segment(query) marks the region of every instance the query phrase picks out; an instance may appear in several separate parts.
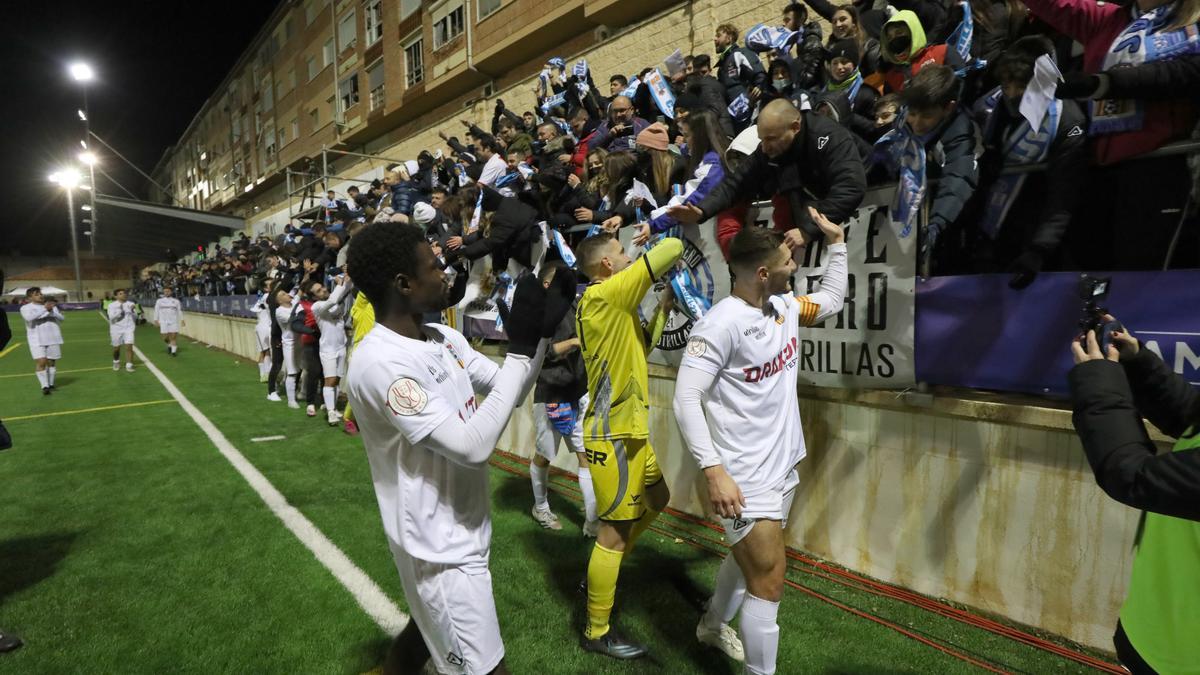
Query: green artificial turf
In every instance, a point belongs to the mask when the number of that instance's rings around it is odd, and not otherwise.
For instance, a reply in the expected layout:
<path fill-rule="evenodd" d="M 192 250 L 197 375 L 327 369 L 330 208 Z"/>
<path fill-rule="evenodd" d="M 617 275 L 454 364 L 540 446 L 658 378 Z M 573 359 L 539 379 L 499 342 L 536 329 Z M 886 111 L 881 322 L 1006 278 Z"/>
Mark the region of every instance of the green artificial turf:
<path fill-rule="evenodd" d="M 177 404 L 168 403 L 7 422 L 17 446 L 0 456 L 0 625 L 23 636 L 25 647 L 0 657 L 0 673 L 359 673 L 380 664 L 388 639 L 340 584 L 278 520 Z M 531 491 L 522 463 L 498 456 L 493 471 L 493 584 L 510 670 L 515 673 L 736 673 L 741 668 L 694 641 L 695 624 L 723 553 L 719 533 L 664 515 L 621 570 L 615 625 L 652 646 L 654 658 L 625 664 L 579 650 L 584 601 L 578 591 L 591 545 L 579 532 L 578 491 L 566 476 L 555 476 L 551 503 L 565 524 L 560 532 L 543 531 L 530 517 Z M 137 330 L 140 348 L 280 492 L 404 609 L 406 605 L 384 538 L 361 442 L 281 404 L 268 402 L 254 364 L 181 338 L 179 357 L 168 357 L 152 325 Z M 779 673 L 885 673 L 976 672 L 980 669 L 899 632 L 789 587 L 781 604 Z M 112 373 L 105 322 L 94 312 L 72 312 L 63 326 L 66 342 L 55 394 L 40 394 L 25 344 L 0 358 L 0 415 L 3 419 L 171 398 L 149 371 Z M 807 589 L 1000 670 L 1022 672 L 1085 672 L 1083 665 L 919 608 L 813 575 L 811 567 L 795 562 L 788 578 Z M 16 341 L 24 342 L 24 327 L 10 314 Z M 255 443 L 252 438 L 285 434 L 286 440 Z"/>

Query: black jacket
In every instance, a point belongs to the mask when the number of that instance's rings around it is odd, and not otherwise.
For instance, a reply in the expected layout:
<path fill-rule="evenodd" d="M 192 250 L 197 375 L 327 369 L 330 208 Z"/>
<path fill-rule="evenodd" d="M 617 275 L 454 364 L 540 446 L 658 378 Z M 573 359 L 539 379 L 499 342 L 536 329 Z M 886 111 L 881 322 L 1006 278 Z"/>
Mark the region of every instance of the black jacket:
<path fill-rule="evenodd" d="M 493 270 L 498 274 L 506 269 L 510 258 L 527 267 L 532 267 L 532 247 L 539 218 L 537 210 L 515 197 L 506 197 L 486 186 L 482 186 L 483 193 L 482 210 L 492 214 L 490 232 L 486 237 L 481 229 L 464 237 L 462 255 L 472 261 L 491 254 L 493 263 Z"/>
<path fill-rule="evenodd" d="M 978 183 L 978 167 L 976 159 L 977 139 L 974 124 L 966 113 L 960 110 L 945 123 L 941 131 L 931 143 L 926 146 L 926 162 L 928 181 L 937 181 L 936 186 L 930 190 L 930 207 L 929 224 L 938 226 L 943 232 L 947 227 L 956 222 L 964 207 L 975 191 Z"/>
<path fill-rule="evenodd" d="M 728 106 L 725 96 L 725 87 L 714 77 L 695 74 L 687 78 L 685 87 L 687 92 L 698 97 L 706 108 L 716 115 L 721 128 L 725 135 L 731 137 L 735 135 L 733 121 L 728 112 Z"/>
<path fill-rule="evenodd" d="M 787 197 L 795 225 L 812 238 L 821 238 L 820 230 L 811 220 L 806 207 L 811 206 L 834 222 L 844 222 L 852 216 L 861 204 L 867 188 L 863 163 L 850 132 L 832 120 L 807 112 L 802 112 L 802 130 L 796 136 L 791 147 L 778 159 L 769 159 L 759 147 L 743 164 L 739 171 L 725 174 L 725 178 L 698 206 L 707 219 L 737 203 L 755 197 L 762 186 L 768 194 L 777 194 Z"/>
<path fill-rule="evenodd" d="M 1186 450 L 1158 455 L 1142 421 L 1143 415 L 1168 436 L 1180 437 L 1200 421 L 1200 394 L 1181 376 L 1173 372 L 1151 351 L 1141 344 L 1138 353 L 1117 363 L 1104 360 L 1087 361 L 1074 367 L 1068 375 L 1074 410 L 1073 421 L 1099 486 L 1113 499 L 1132 507 L 1173 517 L 1200 521 L 1200 450 Z"/>
<path fill-rule="evenodd" d="M 764 88 L 769 80 L 757 53 L 733 43 L 721 56 L 715 67 L 715 77 L 725 90 L 725 96 L 727 104 L 731 102 L 743 93 L 749 94 L 750 89 L 755 87 Z M 745 57 L 745 62 L 740 62 L 736 57 L 737 53 Z"/>
<path fill-rule="evenodd" d="M 0 306 L 0 350 L 4 349 L 11 339 L 12 335 L 11 328 L 8 323 L 5 315 L 6 313 L 4 309 Z"/>
<path fill-rule="evenodd" d="M 567 402 L 575 404 L 587 393 L 587 377 L 581 352 L 576 348 L 561 358 L 555 358 L 551 350 L 547 351 L 534 390 L 534 402 L 545 402 L 556 403 Z M 564 315 L 551 339 L 551 344 L 561 342 L 576 337 L 575 320 L 575 305 Z"/>
<path fill-rule="evenodd" d="M 1181 98 L 1189 94 L 1195 100 L 1200 89 L 1200 55 L 1190 55 L 1173 59 L 1150 62 L 1139 66 L 1119 68 L 1105 71 L 1109 81 L 1105 94 L 1105 98 L 1122 99 L 1160 100 Z"/>

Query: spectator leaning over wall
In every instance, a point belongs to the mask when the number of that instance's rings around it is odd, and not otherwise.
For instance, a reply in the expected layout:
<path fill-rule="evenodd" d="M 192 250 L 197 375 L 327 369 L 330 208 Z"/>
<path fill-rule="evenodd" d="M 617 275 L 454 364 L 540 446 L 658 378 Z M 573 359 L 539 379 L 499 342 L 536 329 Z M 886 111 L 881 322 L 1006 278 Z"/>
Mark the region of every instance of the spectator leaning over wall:
<path fill-rule="evenodd" d="M 737 46 L 738 29 L 730 23 L 718 25 L 714 37 L 714 48 L 717 55 L 716 78 L 725 89 L 725 97 L 737 132 L 750 125 L 751 121 L 750 112 L 761 97 L 767 84 L 767 74 L 758 56 L 752 50 Z"/>

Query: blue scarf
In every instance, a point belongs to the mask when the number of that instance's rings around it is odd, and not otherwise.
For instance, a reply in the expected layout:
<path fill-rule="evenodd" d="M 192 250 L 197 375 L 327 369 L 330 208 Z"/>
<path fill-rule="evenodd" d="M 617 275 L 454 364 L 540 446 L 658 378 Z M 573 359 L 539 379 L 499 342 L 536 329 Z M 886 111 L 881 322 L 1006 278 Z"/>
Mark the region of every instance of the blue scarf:
<path fill-rule="evenodd" d="M 1200 53 L 1200 25 L 1193 24 L 1169 31 L 1161 30 L 1171 22 L 1178 3 L 1170 3 L 1150 11 L 1140 16 L 1115 38 L 1104 58 L 1101 70 L 1107 71 L 1117 67 L 1126 67 Z M 1144 126 L 1145 104 L 1140 100 L 1108 100 L 1090 101 L 1091 123 L 1088 131 L 1092 136 L 1140 130 Z"/>
<path fill-rule="evenodd" d="M 1062 100 L 1052 99 L 1038 128 L 1034 130 L 1028 119 L 1022 116 L 1022 121 L 1003 142 L 1002 149 L 1005 166 L 1017 166 L 1037 163 L 1045 159 L 1056 137 L 1063 107 Z M 995 239 L 1011 207 L 1016 200 L 1029 173 L 999 175 L 989 191 L 980 227 L 990 238 Z M 984 137 L 991 138 L 997 113 L 993 112 L 987 120 Z M 996 90 L 987 99 L 995 99 L 992 106 L 999 102 L 1000 91 Z"/>
<path fill-rule="evenodd" d="M 916 136 L 906 122 L 899 125 L 876 142 L 871 161 L 881 163 L 900 177 L 890 214 L 892 223 L 900 228 L 899 237 L 906 238 L 911 234 L 920 212 L 920 207 L 926 195 L 927 189 L 926 153 L 925 146 L 935 136 L 939 128 L 924 137 Z M 898 114 L 898 120 L 903 120 L 907 111 L 903 108 Z"/>
<path fill-rule="evenodd" d="M 955 71 L 958 77 L 963 77 L 971 71 L 984 68 L 987 64 L 986 60 L 975 58 L 971 52 L 973 40 L 973 17 L 971 7 L 967 0 L 962 0 L 959 4 L 963 13 L 963 19 L 947 39 L 946 43 L 954 50 L 964 65 Z"/>
<path fill-rule="evenodd" d="M 827 83 L 823 90 L 826 93 L 832 92 L 837 93 L 844 91 L 851 105 L 852 111 L 858 93 L 863 83 L 863 77 L 859 68 L 855 68 L 851 76 L 841 83 Z"/>
<path fill-rule="evenodd" d="M 548 402 L 544 404 L 547 417 L 551 423 L 552 427 L 561 435 L 566 436 L 572 435 L 578 418 L 578 409 L 576 405 L 568 402 L 552 403 Z"/>
<path fill-rule="evenodd" d="M 799 31 L 790 31 L 783 27 L 771 27 L 761 23 L 752 27 L 745 35 L 745 45 L 754 52 L 765 52 L 773 50 L 786 53 L 799 36 Z"/>

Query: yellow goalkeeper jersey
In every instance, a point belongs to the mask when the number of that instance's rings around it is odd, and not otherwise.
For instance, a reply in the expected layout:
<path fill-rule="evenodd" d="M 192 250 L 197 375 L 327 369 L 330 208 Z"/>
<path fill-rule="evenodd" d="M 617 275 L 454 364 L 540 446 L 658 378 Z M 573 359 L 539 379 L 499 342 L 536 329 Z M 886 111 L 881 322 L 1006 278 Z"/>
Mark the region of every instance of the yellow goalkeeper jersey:
<path fill-rule="evenodd" d="M 646 357 L 666 321 L 665 313 L 657 312 L 649 330 L 643 327 L 638 312 L 638 306 L 657 278 L 668 270 L 684 251 L 680 239 L 666 238 L 624 270 L 603 281 L 592 283 L 587 287 L 578 304 L 576 323 L 588 379 L 589 404 L 584 416 L 583 428 L 585 440 L 643 439 L 648 437 L 648 372 Z"/>

